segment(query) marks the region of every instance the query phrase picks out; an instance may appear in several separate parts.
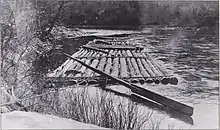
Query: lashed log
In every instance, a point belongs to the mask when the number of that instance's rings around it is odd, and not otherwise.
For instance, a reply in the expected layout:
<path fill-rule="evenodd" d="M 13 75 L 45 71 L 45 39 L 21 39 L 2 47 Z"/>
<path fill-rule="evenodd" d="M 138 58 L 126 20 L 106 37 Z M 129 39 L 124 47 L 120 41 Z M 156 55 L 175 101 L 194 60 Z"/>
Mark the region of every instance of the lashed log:
<path fill-rule="evenodd" d="M 128 50 L 126 52 L 126 56 L 128 56 L 132 58 L 127 58 L 128 66 L 130 70 L 130 77 L 132 77 L 131 82 L 134 83 L 138 83 L 138 81 L 142 84 L 146 81 L 142 78 L 139 77 L 143 77 L 140 72 L 136 62 L 134 56 L 131 52 L 132 51 Z"/>
<path fill-rule="evenodd" d="M 92 63 L 94 60 L 94 59 L 98 58 L 96 57 L 98 54 L 98 52 L 94 51 L 93 50 L 93 54 L 89 57 L 88 56 L 89 62 L 88 66 L 89 65 L 92 65 Z M 83 77 L 87 77 L 88 76 L 87 71 L 90 71 L 90 69 L 86 68 L 85 73 L 83 73 Z"/>
<path fill-rule="evenodd" d="M 131 82 L 134 83 L 138 83 L 138 80 L 133 77 L 136 77 L 136 75 L 135 71 L 131 62 L 131 58 L 126 58 L 127 63 L 129 70 L 129 77 L 132 77 Z"/>
<path fill-rule="evenodd" d="M 94 44 L 90 46 L 93 47 L 101 49 L 112 49 L 117 50 L 115 49 L 120 50 L 136 50 L 136 47 L 135 46 L 131 46 L 117 45 L 104 45 Z"/>
<path fill-rule="evenodd" d="M 89 66 L 96 68 L 99 62 L 99 60 L 97 59 L 95 59 L 91 62 L 93 63 Z M 88 70 L 87 72 L 86 70 L 85 76 L 88 77 L 92 77 L 93 76 L 95 72 L 91 71 L 93 70 Z M 96 57 L 99 57 L 100 55 L 100 53 L 96 53 Z"/>
<path fill-rule="evenodd" d="M 160 77 L 159 78 L 157 74 L 155 74 L 155 73 L 152 69 L 152 67 L 149 63 L 146 57 L 145 59 L 141 59 L 142 63 L 142 64 L 145 68 L 145 69 L 149 74 L 151 77 L 156 77 L 152 79 L 154 80 L 153 81 L 157 84 L 160 83 L 160 79 L 159 81 Z M 143 56 L 144 57 L 143 53 L 139 53 Z"/>
<path fill-rule="evenodd" d="M 119 75 L 119 57 L 118 59 L 117 57 L 113 59 L 113 66 L 111 74 L 111 76 L 116 77 L 120 76 Z M 117 51 L 113 52 L 116 53 L 116 52 Z"/>
<path fill-rule="evenodd" d="M 133 57 L 133 56 L 130 50 L 126 50 L 127 56 L 132 57 Z"/>
<path fill-rule="evenodd" d="M 79 70 L 80 73 L 76 74 L 75 77 L 82 77 L 85 72 L 86 68 L 85 66 L 82 66 Z M 92 56 L 93 52 L 94 51 L 89 51 L 86 56 L 88 56 L 86 57 Z M 89 64 L 90 60 L 90 58 L 89 60 L 88 58 L 83 61 L 87 64 Z"/>
<path fill-rule="evenodd" d="M 120 58 L 120 76 L 121 78 L 125 78 L 129 77 L 128 72 L 127 66 L 125 58 Z"/>
<path fill-rule="evenodd" d="M 112 66 L 112 58 L 108 57 L 110 58 L 107 58 L 107 61 L 106 66 L 104 70 L 105 73 L 110 74 Z M 113 52 L 113 50 L 111 50 L 108 52 L 112 54 Z M 108 54 L 108 56 L 109 56 L 109 55 Z"/>
<path fill-rule="evenodd" d="M 149 55 L 146 53 L 142 54 L 147 57 L 152 63 L 161 74 L 162 76 L 163 74 L 164 78 L 161 79 L 161 83 L 164 84 L 168 84 L 169 83 L 175 85 L 179 84 L 178 83 L 178 79 L 175 77 L 169 77 L 171 78 L 166 77 L 168 75 L 166 71 L 165 71 L 160 67 L 159 66 L 155 60 Z"/>
<path fill-rule="evenodd" d="M 155 64 L 154 64 L 152 60 L 154 60 L 148 56 L 144 53 L 141 53 L 142 55 L 146 57 L 146 61 L 149 65 L 152 70 L 156 75 L 156 77 L 160 80 L 162 84 L 168 84 L 169 82 L 169 78 L 165 77 L 165 75 L 160 71 L 161 70 L 157 68 L 159 67 Z"/>
<path fill-rule="evenodd" d="M 154 62 L 153 64 L 152 58 L 148 58 L 150 57 L 148 56 L 144 53 L 141 53 L 145 58 L 146 56 L 146 60 L 149 65 L 153 71 L 157 76 L 165 76 L 158 68 L 158 67 Z"/>
<path fill-rule="evenodd" d="M 142 64 L 144 67 L 147 73 L 152 77 L 156 77 L 156 76 L 152 70 L 151 71 L 150 67 L 146 61 L 146 59 L 141 59 Z"/>
<path fill-rule="evenodd" d="M 83 48 L 96 51 L 101 52 L 107 54 L 108 54 L 108 52 L 101 49 L 100 49 L 86 45 L 85 47 L 85 45 L 81 47 L 83 47 Z"/>
<path fill-rule="evenodd" d="M 150 73 L 147 73 L 141 61 L 142 60 L 138 58 L 137 61 L 139 67 L 142 74 L 145 78 L 145 82 L 148 83 L 153 83 L 153 78 L 148 74 Z"/>
<path fill-rule="evenodd" d="M 73 70 L 77 72 L 78 73 L 72 73 L 67 76 L 68 77 L 72 77 L 79 73 L 82 73 L 79 71 L 82 66 L 82 65 L 78 63 L 75 63 L 71 65 L 76 67 L 72 68 Z M 86 56 L 88 55 L 90 51 L 86 50 L 85 51 L 85 52 L 81 55 Z M 84 63 L 86 59 L 84 58 L 81 59 Z M 74 66 L 74 64 L 75 64 L 75 65 Z"/>
<path fill-rule="evenodd" d="M 104 67 L 106 63 L 106 57 L 102 57 L 102 59 L 101 57 L 98 65 L 97 68 L 98 69 L 102 71 L 104 70 Z M 95 76 L 100 76 L 100 74 L 96 73 Z"/>
<path fill-rule="evenodd" d="M 59 67 L 54 71 L 56 73 L 52 73 L 54 74 L 50 76 L 53 77 L 57 77 L 63 76 L 67 75 L 63 73 L 67 72 L 65 71 L 68 70 L 71 65 L 72 65 L 74 61 L 69 59 L 67 60 Z M 82 54 L 83 53 L 84 53 L 86 52 L 82 49 L 72 55 L 74 57 L 76 57 Z"/>
<path fill-rule="evenodd" d="M 140 73 L 144 76 L 142 77 L 147 77 L 145 81 L 147 82 L 145 83 L 153 83 L 153 77 L 151 77 L 151 76 L 145 69 L 141 61 L 141 59 L 139 59 L 143 57 L 143 56 L 139 54 L 141 53 L 137 53 L 131 52 L 132 54 L 133 55 L 138 59 L 137 60 L 137 64 L 140 69 Z M 140 58 L 138 58 L 136 57 L 140 57 Z"/>
<path fill-rule="evenodd" d="M 69 55 L 65 53 L 64 53 L 66 56 L 71 58 L 72 59 L 77 61 L 83 65 L 87 67 L 93 71 L 109 78 L 130 89 L 133 93 L 137 94 L 146 98 L 148 98 L 163 105 L 167 107 L 169 107 L 185 114 L 191 116 L 193 115 L 193 107 L 187 105 L 176 101 L 170 98 L 165 97 L 157 93 L 151 91 L 147 89 L 146 89 L 134 84 L 131 84 L 120 79 L 116 78 L 101 71 L 88 65 L 77 59 L 72 57 Z"/>

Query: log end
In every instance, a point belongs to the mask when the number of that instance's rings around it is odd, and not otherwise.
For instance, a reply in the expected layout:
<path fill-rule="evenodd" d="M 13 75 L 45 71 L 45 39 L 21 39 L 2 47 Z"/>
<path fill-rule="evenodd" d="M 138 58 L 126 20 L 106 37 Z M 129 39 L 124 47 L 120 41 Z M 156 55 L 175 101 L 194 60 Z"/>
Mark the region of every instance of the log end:
<path fill-rule="evenodd" d="M 87 85 L 87 81 L 85 80 L 83 80 L 79 82 L 79 85 Z"/>
<path fill-rule="evenodd" d="M 77 81 L 75 80 L 71 80 L 73 81 L 69 81 L 68 84 L 69 85 L 73 85 L 77 84 Z"/>
<path fill-rule="evenodd" d="M 163 85 L 167 85 L 170 81 L 169 78 L 162 78 L 161 82 Z"/>
<path fill-rule="evenodd" d="M 148 83 L 153 83 L 153 80 L 151 79 L 146 79 L 145 82 Z"/>
<path fill-rule="evenodd" d="M 91 85 L 99 83 L 96 81 L 98 80 L 89 80 L 88 83 L 89 84 Z"/>
<path fill-rule="evenodd" d="M 160 80 L 159 79 L 155 79 L 152 81 L 156 84 L 159 84 L 160 82 Z"/>
<path fill-rule="evenodd" d="M 133 83 L 137 83 L 140 82 L 136 79 L 131 79 L 130 82 Z"/>
<path fill-rule="evenodd" d="M 176 85 L 178 84 L 178 79 L 175 77 L 171 77 L 169 82 L 171 83 L 169 84 Z"/>
<path fill-rule="evenodd" d="M 146 81 L 142 78 L 140 79 L 139 80 L 140 84 L 144 84 L 145 82 Z"/>

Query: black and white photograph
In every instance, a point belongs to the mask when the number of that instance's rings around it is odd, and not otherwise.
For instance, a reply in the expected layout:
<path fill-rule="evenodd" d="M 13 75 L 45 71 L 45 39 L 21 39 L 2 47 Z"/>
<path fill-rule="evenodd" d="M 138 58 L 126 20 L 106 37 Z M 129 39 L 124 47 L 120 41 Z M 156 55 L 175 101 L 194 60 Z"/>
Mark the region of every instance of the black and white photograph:
<path fill-rule="evenodd" d="M 176 0 L 70 0 L 0 0 L 0 55 L 1 119 L 1 129 L 104 129 L 127 130 L 154 130 L 167 129 L 171 130 L 180 129 L 219 129 L 219 1 Z"/>

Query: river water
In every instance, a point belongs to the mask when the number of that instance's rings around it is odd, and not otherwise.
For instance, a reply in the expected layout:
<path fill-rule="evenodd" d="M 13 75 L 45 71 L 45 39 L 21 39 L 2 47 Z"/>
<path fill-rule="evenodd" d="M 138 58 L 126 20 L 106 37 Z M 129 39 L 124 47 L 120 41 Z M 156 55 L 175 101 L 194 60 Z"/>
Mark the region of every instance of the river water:
<path fill-rule="evenodd" d="M 142 108 L 147 110 L 152 109 L 154 113 L 151 118 L 152 122 L 160 122 L 160 128 L 167 129 L 167 128 L 184 129 L 215 129 L 219 128 L 218 110 L 219 102 L 218 103 L 219 95 L 219 88 L 218 84 L 219 78 L 219 53 L 218 34 L 217 29 L 211 29 L 205 28 L 201 29 L 195 28 L 189 28 L 185 29 L 181 28 L 146 28 L 141 31 L 135 32 L 130 31 L 125 32 L 131 34 L 128 39 L 132 43 L 138 43 L 146 47 L 144 51 L 148 52 L 158 63 L 163 68 L 169 73 L 171 73 L 178 77 L 179 81 L 178 85 L 168 85 L 144 84 L 142 86 L 160 94 L 190 105 L 194 108 L 194 113 L 192 117 L 190 117 L 164 109 L 152 108 L 152 106 L 141 105 Z M 115 32 L 120 33 L 120 30 L 113 30 L 109 31 L 101 30 L 97 30 L 98 34 L 107 34 L 111 34 Z M 111 89 L 116 89 L 120 91 L 121 86 L 110 86 Z M 96 29 L 91 31 L 95 36 Z M 152 127 L 146 125 L 146 128 Z M 82 31 L 90 31 L 85 29 Z"/>
<path fill-rule="evenodd" d="M 192 119 L 184 120 L 180 121 L 179 119 L 169 116 L 165 116 L 161 123 L 161 128 L 167 128 L 167 125 L 172 125 L 176 128 L 192 128 L 198 129 L 202 128 L 209 129 L 215 129 L 219 127 L 218 123 L 219 121 L 218 119 L 219 115 L 218 111 L 219 101 L 218 103 L 219 95 L 219 88 L 218 84 L 219 78 L 219 54 L 218 33 L 213 29 L 206 29 L 208 28 L 200 29 L 192 28 L 187 30 L 178 28 L 163 28 L 159 29 L 154 29 L 153 34 L 151 35 L 140 34 L 135 36 L 132 40 L 141 43 L 146 46 L 146 51 L 152 55 L 160 64 L 166 68 L 168 72 L 172 73 L 177 76 L 180 81 L 177 86 L 167 85 L 160 86 L 150 85 L 146 86 L 150 89 L 178 100 L 178 101 L 189 104 L 194 107 L 194 113 Z M 160 42 L 148 42 L 147 38 L 153 40 Z M 181 118 L 180 114 L 177 117 Z"/>

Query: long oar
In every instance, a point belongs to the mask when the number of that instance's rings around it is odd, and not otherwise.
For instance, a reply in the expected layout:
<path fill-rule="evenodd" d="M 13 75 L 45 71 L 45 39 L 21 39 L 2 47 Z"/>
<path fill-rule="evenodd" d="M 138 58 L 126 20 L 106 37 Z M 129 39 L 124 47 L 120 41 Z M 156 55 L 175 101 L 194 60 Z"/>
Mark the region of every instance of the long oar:
<path fill-rule="evenodd" d="M 118 82 L 119 84 L 123 85 L 128 88 L 132 90 L 131 91 L 141 96 L 145 97 L 161 104 L 168 107 L 175 109 L 177 111 L 181 112 L 190 116 L 194 115 L 193 114 L 193 107 L 187 105 L 176 101 L 172 99 L 168 98 L 156 93 L 149 90 L 143 88 L 137 85 L 128 83 L 123 80 L 116 78 L 104 72 L 92 67 L 77 59 L 72 57 L 69 55 L 65 53 L 63 54 L 70 58 L 80 63 L 90 69 L 96 72 L 113 80 Z"/>

